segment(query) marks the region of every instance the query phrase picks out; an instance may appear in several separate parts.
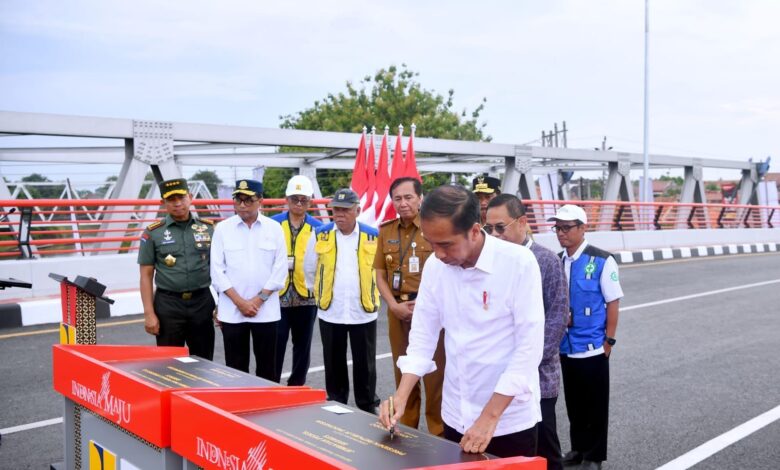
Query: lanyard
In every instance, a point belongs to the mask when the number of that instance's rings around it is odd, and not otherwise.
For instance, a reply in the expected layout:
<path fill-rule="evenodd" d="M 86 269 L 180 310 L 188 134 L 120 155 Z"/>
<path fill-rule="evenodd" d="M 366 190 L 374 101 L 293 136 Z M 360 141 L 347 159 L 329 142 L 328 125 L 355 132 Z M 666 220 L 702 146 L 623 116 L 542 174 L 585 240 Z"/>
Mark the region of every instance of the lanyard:
<path fill-rule="evenodd" d="M 399 270 L 403 263 L 404 259 L 411 245 L 415 243 L 414 240 L 417 230 L 416 225 L 414 229 L 411 236 L 411 240 L 404 250 L 401 253 L 399 261 Z M 399 223 L 398 230 L 398 234 L 399 244 L 403 243 L 402 242 L 401 235 L 401 228 Z"/>
<path fill-rule="evenodd" d="M 297 238 L 300 232 L 303 228 L 306 223 L 305 219 L 297 229 L 296 229 L 292 223 L 291 219 L 288 216 L 288 223 L 290 228 L 291 242 L 291 246 L 292 254 L 295 255 L 295 249 Z"/>

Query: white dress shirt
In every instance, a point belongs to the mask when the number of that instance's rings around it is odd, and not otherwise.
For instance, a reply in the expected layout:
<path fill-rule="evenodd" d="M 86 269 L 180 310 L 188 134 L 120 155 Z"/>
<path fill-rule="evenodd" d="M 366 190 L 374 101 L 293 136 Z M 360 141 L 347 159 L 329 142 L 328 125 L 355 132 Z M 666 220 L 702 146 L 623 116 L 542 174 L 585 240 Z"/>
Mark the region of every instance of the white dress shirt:
<path fill-rule="evenodd" d="M 318 309 L 318 317 L 326 322 L 341 324 L 364 324 L 377 319 L 377 313 L 368 313 L 363 310 L 361 299 L 357 252 L 360 234 L 357 222 L 353 231 L 345 236 L 338 228 L 334 228 L 336 235 L 336 244 L 337 250 L 332 299 L 330 306 L 327 310 Z M 304 270 L 308 289 L 313 290 L 316 269 L 318 256 L 314 248 L 316 237 L 312 235 L 309 239 L 304 260 Z"/>
<path fill-rule="evenodd" d="M 543 354 L 544 332 L 544 311 L 540 270 L 535 257 L 529 249 L 486 235 L 484 246 L 474 267 L 466 269 L 445 264 L 432 255 L 425 264 L 412 319 L 407 355 L 399 357 L 397 364 L 402 372 L 422 376 L 437 369 L 432 359 L 441 328 L 445 330 L 446 363 L 441 413 L 443 421 L 462 434 L 473 425 L 494 393 L 515 397 L 500 418 L 494 435 L 499 436 L 518 432 L 532 427 L 541 420 L 539 378 L 538 368 Z"/>
<path fill-rule="evenodd" d="M 284 287 L 288 273 L 286 243 L 281 225 L 272 219 L 259 214 L 257 219 L 250 228 L 237 214 L 216 225 L 212 239 L 211 252 L 211 274 L 212 284 L 219 293 L 218 306 L 218 320 L 229 323 L 256 322 L 260 323 L 277 321 L 281 318 L 278 291 Z M 243 299 L 250 299 L 265 289 L 273 292 L 261 306 L 255 317 L 245 317 L 225 292 L 232 287 Z"/>
<path fill-rule="evenodd" d="M 600 278 L 600 283 L 601 291 L 606 303 L 622 298 L 624 294 L 621 286 L 619 282 L 618 271 L 618 265 L 613 257 L 608 257 L 605 262 Z M 563 252 L 564 269 L 567 281 L 570 281 L 570 275 L 572 263 L 578 259 L 588 245 L 588 241 L 584 239 L 582 243 L 571 257 L 565 249 Z M 568 358 L 586 358 L 598 355 L 604 353 L 603 345 L 596 349 L 579 353 L 568 354 Z"/>

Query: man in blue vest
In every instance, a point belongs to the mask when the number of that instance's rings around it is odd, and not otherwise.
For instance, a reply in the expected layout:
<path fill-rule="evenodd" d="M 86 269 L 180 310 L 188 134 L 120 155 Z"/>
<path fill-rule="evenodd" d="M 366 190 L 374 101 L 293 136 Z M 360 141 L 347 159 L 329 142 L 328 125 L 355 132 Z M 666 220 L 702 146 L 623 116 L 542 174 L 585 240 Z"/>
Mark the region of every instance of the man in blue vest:
<path fill-rule="evenodd" d="M 570 316 L 567 330 L 560 345 L 562 377 L 570 428 L 571 451 L 562 458 L 564 466 L 580 465 L 581 469 L 600 469 L 603 461 L 607 459 L 608 410 L 609 398 L 609 356 L 616 342 L 615 338 L 619 312 L 619 299 L 624 296 L 619 281 L 617 264 L 612 254 L 588 244 L 585 238 L 587 215 L 583 209 L 574 205 L 563 205 L 549 221 L 556 222 L 552 228 L 564 250 L 560 253 L 570 288 Z"/>

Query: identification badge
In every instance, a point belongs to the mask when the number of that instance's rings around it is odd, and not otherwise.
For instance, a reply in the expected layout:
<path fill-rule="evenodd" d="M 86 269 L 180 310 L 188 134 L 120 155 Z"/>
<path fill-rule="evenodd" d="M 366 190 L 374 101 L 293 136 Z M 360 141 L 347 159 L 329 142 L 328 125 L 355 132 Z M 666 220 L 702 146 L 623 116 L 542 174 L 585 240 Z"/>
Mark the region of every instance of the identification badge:
<path fill-rule="evenodd" d="M 288 265 L 288 269 L 289 271 L 293 271 L 294 270 L 295 262 L 295 256 L 289 256 L 287 257 Z"/>
<path fill-rule="evenodd" d="M 392 289 L 397 291 L 400 290 L 402 273 L 400 272 L 402 271 L 395 271 L 393 272 L 392 283 Z"/>
<path fill-rule="evenodd" d="M 409 272 L 412 273 L 419 273 L 420 271 L 420 262 L 419 257 L 415 256 L 413 256 L 408 259 L 409 265 Z"/>

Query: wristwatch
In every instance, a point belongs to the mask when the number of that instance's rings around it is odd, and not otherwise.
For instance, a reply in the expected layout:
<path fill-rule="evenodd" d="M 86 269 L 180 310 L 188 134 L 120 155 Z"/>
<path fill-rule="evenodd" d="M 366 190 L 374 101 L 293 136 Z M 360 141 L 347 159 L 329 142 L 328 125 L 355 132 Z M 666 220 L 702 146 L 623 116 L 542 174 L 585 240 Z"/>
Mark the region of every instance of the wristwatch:
<path fill-rule="evenodd" d="M 616 344 L 616 339 L 611 337 L 606 337 L 606 341 L 608 345 L 613 346 Z"/>
<path fill-rule="evenodd" d="M 270 296 L 270 294 L 267 294 L 261 291 L 261 292 L 258 293 L 259 298 L 264 302 L 268 300 Z"/>

